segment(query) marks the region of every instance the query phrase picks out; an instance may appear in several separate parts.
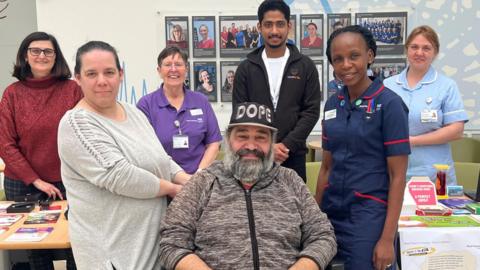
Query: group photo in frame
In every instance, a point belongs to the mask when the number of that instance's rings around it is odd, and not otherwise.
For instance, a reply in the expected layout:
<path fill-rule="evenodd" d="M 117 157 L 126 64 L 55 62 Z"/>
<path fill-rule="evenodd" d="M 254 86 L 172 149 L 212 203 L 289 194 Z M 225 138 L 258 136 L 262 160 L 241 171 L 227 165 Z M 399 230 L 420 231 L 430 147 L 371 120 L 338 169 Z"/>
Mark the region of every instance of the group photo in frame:
<path fill-rule="evenodd" d="M 387 78 L 398 74 L 402 72 L 406 67 L 407 66 L 405 58 L 389 58 L 379 59 L 377 58 L 371 66 L 370 69 L 373 74 L 374 77 L 378 77 L 382 80 L 387 79 Z"/>
<path fill-rule="evenodd" d="M 236 69 L 241 62 L 239 61 L 221 61 L 220 64 L 220 71 L 221 77 L 220 75 L 221 89 L 221 102 L 232 102 L 233 86 Z"/>
<path fill-rule="evenodd" d="M 210 102 L 217 102 L 217 83 L 216 79 L 217 75 L 216 62 L 193 62 L 194 76 L 193 74 L 194 82 L 194 91 L 204 94 Z"/>
<path fill-rule="evenodd" d="M 323 22 L 324 18 L 323 14 L 309 14 L 303 15 L 303 13 L 300 17 L 300 38 L 301 36 L 300 45 L 300 49 L 302 53 L 308 56 L 323 56 L 324 46 L 324 39 Z"/>
<path fill-rule="evenodd" d="M 337 14 L 331 13 L 333 14 L 327 14 L 327 37 L 331 37 L 329 36 L 336 30 L 342 28 L 346 26 L 351 25 L 351 14 L 349 13 L 335 13 Z"/>
<path fill-rule="evenodd" d="M 216 36 L 215 29 L 215 16 L 192 16 L 192 35 L 193 53 L 193 57 L 197 58 L 208 57 L 216 57 L 216 45 L 217 43 L 215 38 Z"/>
<path fill-rule="evenodd" d="M 400 55 L 404 53 L 404 46 L 406 38 L 407 24 L 407 12 L 381 12 L 377 13 L 356 13 L 355 18 L 356 24 L 363 26 L 371 31 L 377 43 L 377 55 Z"/>
<path fill-rule="evenodd" d="M 260 40 L 260 33 L 257 28 L 257 23 L 258 21 L 257 16 L 219 16 L 220 48 L 220 57 L 243 57 L 254 49 L 257 48 Z"/>
<path fill-rule="evenodd" d="M 165 19 L 165 38 L 167 46 L 175 46 L 179 47 L 182 51 L 188 55 L 189 51 L 189 45 L 188 16 L 166 16 Z"/>

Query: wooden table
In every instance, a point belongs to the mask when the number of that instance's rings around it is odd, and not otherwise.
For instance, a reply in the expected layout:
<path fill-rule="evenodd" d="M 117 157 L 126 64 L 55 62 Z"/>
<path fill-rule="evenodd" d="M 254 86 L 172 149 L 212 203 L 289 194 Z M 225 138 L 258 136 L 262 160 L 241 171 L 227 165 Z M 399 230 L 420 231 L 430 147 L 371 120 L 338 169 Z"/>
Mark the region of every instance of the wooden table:
<path fill-rule="evenodd" d="M 9 227 L 9 230 L 1 234 L 0 235 L 0 249 L 6 250 L 25 249 L 56 249 L 71 248 L 70 243 L 68 231 L 68 222 L 65 218 L 63 212 L 66 208 L 67 204 L 67 201 L 56 201 L 51 204 L 54 205 L 62 205 L 62 213 L 56 223 L 50 224 L 35 224 L 27 225 L 23 224 L 27 217 L 29 213 L 24 213 L 22 218 L 18 221 Z M 53 231 L 44 239 L 42 241 L 34 242 L 8 242 L 4 241 L 7 237 L 14 233 L 20 227 L 30 228 L 41 227 L 54 227 Z M 34 211 L 38 211 L 39 207 L 37 205 Z"/>
<path fill-rule="evenodd" d="M 311 161 L 315 161 L 316 151 L 317 150 L 322 150 L 322 141 L 309 141 L 308 143 L 307 141 L 307 146 L 310 150 L 311 148 L 309 159 Z"/>

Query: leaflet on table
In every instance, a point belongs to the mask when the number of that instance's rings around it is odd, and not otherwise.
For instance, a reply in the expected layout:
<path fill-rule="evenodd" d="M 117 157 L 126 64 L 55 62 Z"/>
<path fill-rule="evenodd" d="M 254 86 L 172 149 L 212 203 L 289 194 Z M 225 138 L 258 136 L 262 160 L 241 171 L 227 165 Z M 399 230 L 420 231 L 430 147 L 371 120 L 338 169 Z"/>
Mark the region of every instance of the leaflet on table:
<path fill-rule="evenodd" d="M 24 223 L 25 224 L 45 224 L 56 223 L 61 213 L 61 211 L 43 211 L 41 212 L 29 213 L 27 218 Z"/>
<path fill-rule="evenodd" d="M 473 200 L 466 198 L 450 198 L 448 199 L 443 199 L 439 200 L 440 203 L 450 208 L 455 209 L 464 209 L 467 204 L 475 202 Z"/>
<path fill-rule="evenodd" d="M 470 216 L 401 216 L 399 222 L 399 227 L 480 227 L 480 223 L 479 220 L 475 219 Z"/>
<path fill-rule="evenodd" d="M 24 216 L 21 214 L 0 214 L 0 227 L 5 226 L 10 226 L 22 218 Z"/>
<path fill-rule="evenodd" d="M 416 229 L 404 228 L 400 230 L 400 243 L 401 265 L 402 269 L 413 270 L 458 270 L 462 269 L 467 270 L 478 270 L 480 259 L 480 229 L 477 227 L 459 227 L 457 228 Z"/>
<path fill-rule="evenodd" d="M 5 241 L 14 242 L 35 242 L 43 240 L 50 233 L 53 231 L 53 227 L 28 228 L 23 228 L 23 227 L 18 229 L 15 233 L 6 238 Z"/>

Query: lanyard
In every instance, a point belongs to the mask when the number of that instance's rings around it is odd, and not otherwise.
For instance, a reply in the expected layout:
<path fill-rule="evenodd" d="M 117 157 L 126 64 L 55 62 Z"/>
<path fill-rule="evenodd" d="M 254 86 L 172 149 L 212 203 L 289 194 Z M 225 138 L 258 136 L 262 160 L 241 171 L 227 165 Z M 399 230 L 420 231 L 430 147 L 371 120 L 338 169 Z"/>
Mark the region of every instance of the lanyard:
<path fill-rule="evenodd" d="M 277 78 L 277 82 L 274 86 L 269 83 L 270 87 L 270 92 L 273 105 L 275 111 L 278 102 L 280 89 L 284 71 L 287 61 L 290 55 L 290 53 L 288 47 L 287 47 L 284 54 L 281 64 L 281 67 L 278 74 Z M 266 68 L 268 78 L 270 78 L 272 75 L 269 65 L 268 59 L 265 48 L 262 53 L 262 58 Z"/>
<path fill-rule="evenodd" d="M 179 120 L 175 120 L 174 123 L 174 125 L 177 129 L 178 127 L 179 135 L 182 135 L 182 130 L 181 132 L 180 124 Z"/>

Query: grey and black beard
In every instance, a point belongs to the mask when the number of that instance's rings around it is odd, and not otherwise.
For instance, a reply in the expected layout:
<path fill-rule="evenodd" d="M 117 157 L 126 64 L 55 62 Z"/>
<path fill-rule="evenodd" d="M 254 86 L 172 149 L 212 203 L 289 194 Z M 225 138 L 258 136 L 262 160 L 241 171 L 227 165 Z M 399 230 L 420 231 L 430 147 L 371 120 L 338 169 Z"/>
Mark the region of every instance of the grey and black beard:
<path fill-rule="evenodd" d="M 262 176 L 272 168 L 273 162 L 273 152 L 271 149 L 267 156 L 266 156 L 261 152 L 257 150 L 248 150 L 244 149 L 240 150 L 234 153 L 231 149 L 227 142 L 225 149 L 224 164 L 225 168 L 231 172 L 235 178 L 245 184 L 253 184 L 259 180 Z M 240 157 L 248 153 L 253 153 L 259 158 L 258 160 L 242 159 Z"/>

